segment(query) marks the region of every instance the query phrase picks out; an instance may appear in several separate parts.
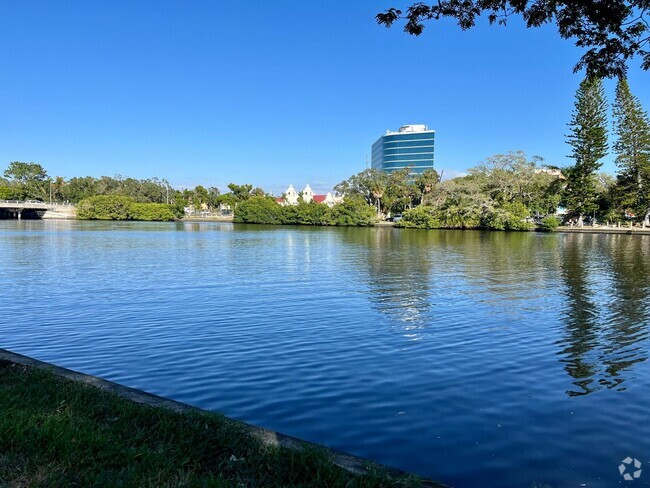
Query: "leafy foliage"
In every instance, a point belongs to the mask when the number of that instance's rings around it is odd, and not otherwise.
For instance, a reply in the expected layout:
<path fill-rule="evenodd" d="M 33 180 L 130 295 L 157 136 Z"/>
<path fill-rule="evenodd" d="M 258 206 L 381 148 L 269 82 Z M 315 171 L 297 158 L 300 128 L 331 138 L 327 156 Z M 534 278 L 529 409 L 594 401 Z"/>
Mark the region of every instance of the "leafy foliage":
<path fill-rule="evenodd" d="M 22 199 L 22 192 L 18 189 L 13 187 L 7 186 L 0 186 L 0 200 L 7 200 Z"/>
<path fill-rule="evenodd" d="M 47 173 L 43 167 L 39 164 L 31 162 L 30 163 L 14 161 L 10 163 L 8 169 L 4 171 L 4 176 L 10 179 L 16 189 L 14 193 L 14 198 L 24 199 L 29 198 L 40 199 L 44 199 L 47 194 Z"/>
<path fill-rule="evenodd" d="M 296 205 L 280 206 L 272 197 L 252 196 L 237 206 L 234 215 L 234 221 L 241 223 L 276 224 L 315 225 L 360 226 L 374 225 L 376 218 L 375 210 L 359 197 L 350 197 L 340 204 L 336 205 L 331 209 L 327 206 L 312 201 L 308 203 L 301 201 Z"/>
<path fill-rule="evenodd" d="M 371 226 L 376 222 L 377 217 L 372 207 L 368 206 L 363 199 L 353 197 L 349 197 L 339 204 L 334 206 L 331 211 L 330 221 L 332 225 L 343 226 Z"/>
<path fill-rule="evenodd" d="M 81 201 L 77 208 L 77 218 L 87 220 L 131 220 L 154 221 L 171 221 L 177 218 L 171 205 L 163 204 L 141 203 L 136 202 L 130 197 L 115 195 L 101 195 L 87 198 Z"/>
<path fill-rule="evenodd" d="M 405 12 L 395 7 L 376 15 L 377 22 L 389 27 L 403 17 L 406 21 L 404 29 L 407 33 L 418 36 L 423 32 L 424 22 L 446 17 L 456 19 L 459 27 L 464 30 L 474 27 L 478 18 L 486 12 L 490 24 L 505 25 L 512 14 L 521 16 L 529 28 L 555 23 L 562 39 L 574 39 L 576 46 L 588 49 L 574 68 L 574 73 L 585 68 L 589 77 L 620 77 L 625 75 L 627 61 L 635 56 L 642 57 L 642 69 L 650 69 L 650 51 L 646 50 L 650 39 L 650 28 L 644 16 L 650 7 L 648 0 L 554 0 L 440 0 L 430 5 L 421 2 L 413 3 Z"/>
<path fill-rule="evenodd" d="M 372 169 L 367 169 L 336 185 L 334 189 L 337 194 L 351 197 L 364 199 L 367 204 L 374 207 L 378 218 L 393 213 L 399 213 L 419 205 L 428 197 L 439 181 L 439 174 L 434 170 L 428 170 L 420 174 L 414 175 L 410 173 L 408 169 L 393 172 L 389 174 Z"/>
<path fill-rule="evenodd" d="M 557 217 L 553 216 L 547 216 L 542 220 L 540 228 L 545 231 L 550 231 L 554 230 L 559 226 L 561 222 L 560 221 Z"/>
<path fill-rule="evenodd" d="M 100 196 L 90 197 L 81 201 L 77 208 L 77 218 L 85 220 L 129 220 L 130 215 L 129 213 L 131 206 L 134 202 L 132 198 L 123 196 L 114 196 L 102 195 Z"/>
<path fill-rule="evenodd" d="M 245 223 L 272 224 L 279 224 L 283 223 L 283 207 L 277 204 L 273 198 L 267 197 L 256 196 L 248 198 L 237 206 L 234 215 L 234 222 Z"/>
<path fill-rule="evenodd" d="M 93 196 L 104 195 L 116 195 L 127 196 L 140 203 L 167 203 L 173 199 L 174 191 L 166 180 L 160 180 L 156 178 L 139 180 L 132 178 L 126 178 L 118 175 L 114 177 L 103 176 L 99 178 L 89 177 L 74 177 L 68 180 L 58 177 L 53 181 L 53 197 L 57 200 L 61 200 L 76 203 Z"/>
<path fill-rule="evenodd" d="M 528 160 L 523 152 L 510 152 L 505 154 L 493 156 L 470 170 L 468 176 L 457 178 L 436 184 L 426 198 L 424 204 L 404 212 L 403 219 L 399 225 L 405 227 L 467 229 L 519 230 L 530 230 L 533 225 L 526 220 L 529 216 L 540 213 L 544 214 L 556 212 L 562 189 L 560 174 L 543 166 L 541 157 Z"/>
<path fill-rule="evenodd" d="M 155 203 L 134 203 L 130 206 L 129 213 L 129 220 L 150 221 L 171 221 L 176 220 L 177 216 L 174 211 L 171 205 Z"/>

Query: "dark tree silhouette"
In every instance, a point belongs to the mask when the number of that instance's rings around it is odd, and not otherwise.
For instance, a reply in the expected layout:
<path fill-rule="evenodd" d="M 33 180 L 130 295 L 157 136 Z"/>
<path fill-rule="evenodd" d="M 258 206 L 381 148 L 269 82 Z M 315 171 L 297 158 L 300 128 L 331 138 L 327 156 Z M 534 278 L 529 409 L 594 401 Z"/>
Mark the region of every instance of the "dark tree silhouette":
<path fill-rule="evenodd" d="M 456 19 L 460 28 L 466 30 L 474 26 L 478 17 L 486 13 L 490 24 L 506 25 L 509 16 L 520 15 L 529 28 L 551 23 L 555 23 L 562 38 L 575 40 L 576 46 L 587 50 L 575 67 L 574 71 L 585 69 L 589 77 L 623 77 L 627 69 L 627 61 L 635 56 L 641 57 L 643 70 L 650 70 L 650 25 L 645 15 L 650 8 L 650 0 L 440 0 L 430 5 L 421 2 L 415 3 L 403 11 L 395 7 L 376 15 L 377 22 L 389 27 L 400 19 L 406 20 L 404 30 L 411 35 L 420 35 L 424 28 L 424 22 L 445 17 Z"/>

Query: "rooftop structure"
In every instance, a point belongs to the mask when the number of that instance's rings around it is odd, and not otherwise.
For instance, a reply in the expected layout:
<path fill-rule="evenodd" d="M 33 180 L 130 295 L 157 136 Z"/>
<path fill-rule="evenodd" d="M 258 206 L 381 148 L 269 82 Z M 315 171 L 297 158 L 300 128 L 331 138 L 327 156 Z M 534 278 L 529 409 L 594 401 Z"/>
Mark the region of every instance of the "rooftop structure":
<path fill-rule="evenodd" d="M 292 185 L 290 185 L 285 192 L 283 197 L 276 198 L 276 202 L 281 205 L 298 205 L 300 196 L 305 203 L 313 201 L 320 204 L 325 204 L 331 207 L 343 201 L 342 197 L 333 196 L 329 191 L 326 195 L 318 195 L 314 193 L 309 184 L 307 184 L 300 194 L 296 191 Z"/>

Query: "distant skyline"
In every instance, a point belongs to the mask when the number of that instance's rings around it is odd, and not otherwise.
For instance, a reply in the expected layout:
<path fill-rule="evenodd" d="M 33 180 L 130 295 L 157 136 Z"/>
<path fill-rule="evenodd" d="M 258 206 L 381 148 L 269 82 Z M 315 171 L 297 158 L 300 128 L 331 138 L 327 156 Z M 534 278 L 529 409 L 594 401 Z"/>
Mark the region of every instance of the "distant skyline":
<path fill-rule="evenodd" d="M 0 70 L 0 168 L 5 169 L 12 160 L 42 163 L 51 176 L 122 175 L 138 178 L 163 177 L 176 187 L 217 186 L 223 191 L 229 182 L 252 184 L 279 195 L 291 183 L 297 188 L 309 183 L 317 193 L 324 193 L 340 181 L 365 168 L 372 143 L 385 132 L 409 124 L 425 124 L 436 131 L 435 167 L 449 176 L 458 175 L 492 155 L 518 149 L 544 158 L 548 164 L 570 165 L 565 137 L 577 88 L 583 75 L 571 72 L 581 53 L 570 41 L 560 39 L 553 26 L 527 30 L 514 17 L 507 27 L 489 27 L 486 22 L 465 33 L 449 21 L 430 22 L 421 37 L 408 36 L 397 26 L 389 30 L 374 23 L 374 14 L 390 6 L 404 6 L 405 1 L 311 2 L 219 1 L 103 2 L 24 0 L 0 3 Z M 650 109 L 649 75 L 633 60 L 628 76 L 632 92 Z M 604 81 L 610 103 L 614 96 L 615 79 Z M 604 171 L 615 172 L 612 154 L 605 159 Z"/>

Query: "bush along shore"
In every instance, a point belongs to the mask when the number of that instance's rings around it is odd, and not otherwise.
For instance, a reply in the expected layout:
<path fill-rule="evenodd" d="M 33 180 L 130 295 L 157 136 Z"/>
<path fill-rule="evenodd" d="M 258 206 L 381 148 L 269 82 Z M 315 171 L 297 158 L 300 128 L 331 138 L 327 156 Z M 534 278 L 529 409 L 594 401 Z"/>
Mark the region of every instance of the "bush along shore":
<path fill-rule="evenodd" d="M 332 207 L 314 202 L 305 203 L 301 201 L 296 205 L 279 205 L 274 198 L 265 196 L 253 196 L 237 205 L 234 214 L 234 222 L 242 223 L 273 224 L 357 226 L 373 226 L 378 219 L 374 208 L 368 206 L 364 200 L 358 197 L 346 198 L 343 202 Z"/>
<path fill-rule="evenodd" d="M 149 221 L 173 221 L 183 216 L 182 208 L 180 211 L 174 206 L 160 203 L 141 203 L 128 196 L 112 195 L 98 196 L 90 197 L 79 202 L 77 209 L 77 218 L 84 220 L 126 220 Z"/>
<path fill-rule="evenodd" d="M 411 475 L 390 473 L 368 462 L 370 468 L 365 475 L 353 474 L 333 464 L 328 450 L 315 448 L 294 449 L 269 445 L 249 433 L 245 424 L 199 410 L 178 411 L 135 403 L 114 393 L 68 379 L 47 370 L 0 359 L 0 486 L 46 486 L 50 488 L 82 486 L 117 486 L 286 487 L 290 486 L 351 487 L 439 486 Z"/>

